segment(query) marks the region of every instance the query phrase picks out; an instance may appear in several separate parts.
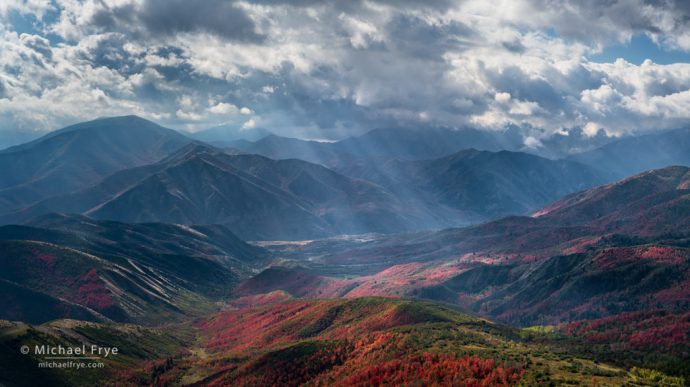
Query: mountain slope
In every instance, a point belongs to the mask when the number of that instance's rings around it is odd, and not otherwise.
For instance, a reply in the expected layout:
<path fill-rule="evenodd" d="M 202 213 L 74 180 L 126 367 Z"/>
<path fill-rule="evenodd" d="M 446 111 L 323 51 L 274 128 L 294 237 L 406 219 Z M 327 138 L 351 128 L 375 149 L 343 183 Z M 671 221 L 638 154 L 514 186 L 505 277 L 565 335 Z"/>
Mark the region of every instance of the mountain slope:
<path fill-rule="evenodd" d="M 690 250 L 660 242 L 637 245 L 613 244 L 602 244 L 594 246 L 591 252 L 555 256 L 531 263 L 479 264 L 433 287 L 420 289 L 422 297 L 455 302 L 499 321 L 520 325 L 551 324 L 616 315 L 623 312 L 632 312 L 659 309 L 682 311 L 689 307 L 687 300 L 690 292 L 683 287 L 690 277 Z"/>
<path fill-rule="evenodd" d="M 167 325 L 165 329 L 126 324 L 107 324 L 73 320 L 57 320 L 38 325 L 0 320 L 0 383 L 8 387 L 45 385 L 56 386 L 100 385 L 106 380 L 113 384 L 123 385 L 115 382 L 131 375 L 129 370 L 136 365 L 137 367 L 157 361 L 164 364 L 167 360 L 184 353 L 185 348 L 193 344 L 194 330 L 186 325 Z M 86 347 L 89 353 L 92 345 L 104 348 L 118 347 L 118 353 L 107 356 L 94 354 L 97 360 L 93 362 L 89 361 L 81 364 L 97 365 L 101 363 L 102 367 L 83 367 L 78 369 L 65 367 L 45 367 L 38 365 L 46 355 L 35 354 L 33 349 L 37 346 L 49 346 L 54 347 L 59 345 L 65 348 Z M 155 374 L 140 374 L 138 383 L 132 382 L 128 384 L 156 385 Z M 30 354 L 24 355 L 18 349 L 23 345 L 30 346 Z"/>
<path fill-rule="evenodd" d="M 668 376 L 656 371 L 630 368 L 655 364 L 652 359 L 638 358 L 622 350 L 614 360 L 615 366 L 600 362 L 607 352 L 593 353 L 580 349 L 586 345 L 586 339 L 558 334 L 510 328 L 470 316 L 448 307 L 428 302 L 374 298 L 362 298 L 353 300 L 298 300 L 255 308 L 219 313 L 199 320 L 196 324 L 170 325 L 163 329 L 62 320 L 39 325 L 0 322 L 0 382 L 19 387 L 49 381 L 53 385 L 82 383 L 89 384 L 104 380 L 120 385 L 305 385 L 423 385 L 434 383 L 441 385 L 581 385 L 595 384 L 599 386 L 652 385 L 653 378 L 664 383 L 683 383 L 682 378 Z M 35 367 L 42 357 L 35 354 L 21 355 L 17 349 L 21 345 L 62 345 L 66 347 L 80 345 L 85 342 L 108 347 L 117 342 L 121 355 L 98 359 L 107 365 L 102 368 L 87 368 L 74 372 L 64 369 Z"/>
<path fill-rule="evenodd" d="M 657 233 L 687 231 L 690 227 L 690 167 L 674 166 L 639 174 L 615 183 L 571 195 L 548 206 L 536 214 L 539 218 L 570 224 L 580 224 L 584 223 L 606 229 L 614 228 L 618 232 L 648 235 Z"/>
<path fill-rule="evenodd" d="M 520 341 L 520 331 L 484 321 L 443 306 L 426 302 L 377 298 L 360 298 L 351 300 L 297 300 L 258 308 L 218 314 L 199 323 L 200 342 L 209 358 L 184 360 L 168 375 L 179 378 L 192 369 L 200 375 L 199 383 L 214 385 L 332 385 L 376 385 L 388 383 L 396 385 L 419 385 L 436 383 L 440 385 L 533 385 L 553 383 L 592 383 L 592 375 L 567 370 L 566 365 L 573 361 L 598 371 L 595 378 L 598 385 L 621 385 L 629 377 L 618 368 L 602 365 L 581 358 L 562 360 L 551 351 L 555 348 L 545 342 L 540 343 L 541 354 L 536 353 L 536 346 Z"/>
<path fill-rule="evenodd" d="M 570 195 L 536 212 L 533 217 L 513 216 L 462 229 L 453 229 L 403 236 L 393 236 L 359 246 L 353 246 L 355 250 L 348 255 L 351 260 L 356 260 L 358 256 L 365 257 L 378 250 L 377 255 L 388 249 L 396 250 L 399 259 L 418 257 L 441 258 L 452 252 L 459 255 L 470 253 L 520 254 L 537 258 L 550 256 L 567 251 L 579 251 L 602 237 L 616 235 L 631 239 L 668 235 L 680 237 L 690 232 L 690 184 L 687 167 L 669 167 L 642 173 L 621 181 Z M 404 253 L 399 252 L 404 245 Z"/>
<path fill-rule="evenodd" d="M 34 226 L 0 226 L 0 276 L 12 305 L 0 311 L 0 317 L 35 322 L 43 322 L 60 316 L 100 321 L 133 321 L 149 324 L 213 309 L 212 302 L 229 294 L 233 287 L 266 259 L 266 254 L 262 249 L 247 245 L 221 226 L 194 227 L 162 224 L 148 224 L 132 225 L 114 222 L 101 222 L 83 217 L 53 215 L 37 220 Z M 46 304 L 66 304 L 69 308 L 42 308 Z M 46 299 L 39 304 L 36 299 Z"/>
<path fill-rule="evenodd" d="M 370 295 L 420 297 L 455 303 L 497 320 L 521 325 L 561 323 L 575 319 L 589 319 L 657 308 L 680 313 L 688 308 L 690 269 L 690 167 L 671 167 L 640 174 L 616 183 L 595 188 L 567 197 L 539 212 L 539 217 L 510 217 L 468 228 L 381 237 L 357 241 L 320 241 L 293 247 L 276 247 L 287 265 L 299 263 L 313 273 L 311 277 L 292 275 L 290 281 L 275 281 L 276 286 L 256 286 L 262 292 L 295 289 L 309 297 L 350 297 Z M 239 289 L 248 289 L 259 281 L 243 281 Z M 314 273 L 341 277 L 356 275 L 345 280 L 314 275 Z"/>
<path fill-rule="evenodd" d="M 523 214 L 541 207 L 567 194 L 585 189 L 605 182 L 607 177 L 593 169 L 578 163 L 560 160 L 551 160 L 524 153 L 503 151 L 492 152 L 467 149 L 443 158 L 426 161 L 411 161 L 391 160 L 381 163 L 371 163 L 367 162 L 339 169 L 344 174 L 373 181 L 394 191 L 423 202 L 437 202 L 465 212 L 476 218 L 487 219 L 513 214 Z"/>
<path fill-rule="evenodd" d="M 368 160 L 398 158 L 405 160 L 417 160 L 437 158 L 449 155 L 462 149 L 473 148 L 496 151 L 503 149 L 515 150 L 521 148 L 521 141 L 512 135 L 469 129 L 458 130 L 435 128 L 412 129 L 408 128 L 390 128 L 388 129 L 375 129 L 362 135 L 333 142 L 308 141 L 271 135 L 254 142 L 238 142 L 230 145 L 250 153 L 260 154 L 275 159 L 297 158 L 331 167 L 346 166 L 357 160 Z"/>
<path fill-rule="evenodd" d="M 648 170 L 661 168 L 672 165 L 690 166 L 690 128 L 683 128 L 664 132 L 624 138 L 593 150 L 572 156 L 571 159 L 614 174 L 617 179 L 622 178 Z"/>
<path fill-rule="evenodd" d="M 53 195 L 70 192 L 98 182 L 102 178 L 116 171 L 154 162 L 191 141 L 175 131 L 167 129 L 135 116 L 126 116 L 101 119 L 82 123 L 61 129 L 28 143 L 16 146 L 0 151 L 0 213 L 19 208 Z"/>
<path fill-rule="evenodd" d="M 155 164 L 118 172 L 107 178 L 97 185 L 82 191 L 45 200 L 26 210 L 3 218 L 4 223 L 17 223 L 48 212 L 82 213 L 96 218 L 133 222 L 160 222 L 194 224 L 226 224 L 236 233 L 246 239 L 310 238 L 341 233 L 386 232 L 402 231 L 419 224 L 419 219 L 425 216 L 427 222 L 431 221 L 429 215 L 403 212 L 395 197 L 380 187 L 370 183 L 345 177 L 321 166 L 298 160 L 272 160 L 258 155 L 232 155 L 212 147 L 200 144 L 191 144 Z"/>

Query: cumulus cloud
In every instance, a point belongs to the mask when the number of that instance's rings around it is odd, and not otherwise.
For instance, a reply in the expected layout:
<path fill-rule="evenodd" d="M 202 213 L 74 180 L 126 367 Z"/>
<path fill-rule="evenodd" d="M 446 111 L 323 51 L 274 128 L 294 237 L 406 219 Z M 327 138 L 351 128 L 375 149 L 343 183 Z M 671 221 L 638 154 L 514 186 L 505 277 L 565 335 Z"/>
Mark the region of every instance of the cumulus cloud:
<path fill-rule="evenodd" d="M 117 114 L 138 114 L 171 126 L 194 130 L 232 121 L 246 129 L 258 124 L 280 134 L 316 138 L 337 138 L 377 127 L 408 126 L 478 127 L 496 131 L 508 126 L 520 128 L 526 147 L 541 147 L 551 135 L 579 131 L 585 136 L 616 135 L 690 124 L 690 63 L 660 65 L 651 60 L 638 65 L 623 60 L 599 64 L 588 59 L 613 44 L 628 44 L 634 35 L 644 34 L 664 50 L 690 50 L 690 7 L 681 0 L 570 0 L 428 1 L 244 0 L 191 2 L 180 0 L 7 0 L 0 5 L 0 132 L 3 128 L 48 129 L 84 119 Z"/>
<path fill-rule="evenodd" d="M 214 114 L 235 114 L 240 110 L 233 104 L 221 102 L 209 108 L 208 107 L 208 111 Z"/>

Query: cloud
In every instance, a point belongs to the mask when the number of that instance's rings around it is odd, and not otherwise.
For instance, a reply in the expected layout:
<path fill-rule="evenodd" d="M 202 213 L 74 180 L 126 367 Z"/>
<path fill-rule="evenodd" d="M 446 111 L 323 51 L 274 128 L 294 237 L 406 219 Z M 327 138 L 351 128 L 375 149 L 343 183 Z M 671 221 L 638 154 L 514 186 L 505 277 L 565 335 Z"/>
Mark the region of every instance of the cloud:
<path fill-rule="evenodd" d="M 497 102 L 502 103 L 504 103 L 510 101 L 511 97 L 510 93 L 504 92 L 500 92 L 496 93 L 494 98 Z"/>
<path fill-rule="evenodd" d="M 242 130 L 248 130 L 253 129 L 255 128 L 257 124 L 255 119 L 252 118 L 243 123 L 241 127 Z"/>
<path fill-rule="evenodd" d="M 145 0 L 140 3 L 131 2 L 110 6 L 103 2 L 101 7 L 92 14 L 90 23 L 100 29 L 111 31 L 125 28 L 137 30 L 142 28 L 146 31 L 140 32 L 165 37 L 173 37 L 179 33 L 189 33 L 202 32 L 218 36 L 228 40 L 256 43 L 260 43 L 264 37 L 258 33 L 253 21 L 234 1 L 214 0 L 206 0 L 199 2 L 194 2 L 183 0 Z"/>
<path fill-rule="evenodd" d="M 666 0 L 586 1 L 563 0 L 431 1 L 242 0 L 193 2 L 180 0 L 34 0 L 1 2 L 0 13 L 0 128 L 49 129 L 84 119 L 117 114 L 139 114 L 167 125 L 194 130 L 234 121 L 234 125 L 261 126 L 283 135 L 330 139 L 356 134 L 375 127 L 478 127 L 497 131 L 509 126 L 519 128 L 527 147 L 537 147 L 555 134 L 581 131 L 585 136 L 614 135 L 690 124 L 690 63 L 662 65 L 650 61 L 637 65 L 621 60 L 614 63 L 596 63 L 586 59 L 616 43 L 626 43 L 636 34 L 646 34 L 663 49 L 690 50 L 690 7 L 687 2 Z"/>
<path fill-rule="evenodd" d="M 233 104 L 221 102 L 209 108 L 208 109 L 209 112 L 215 114 L 223 114 L 221 115 L 235 114 L 239 112 L 239 109 Z M 245 109 L 247 108 L 242 108 Z"/>

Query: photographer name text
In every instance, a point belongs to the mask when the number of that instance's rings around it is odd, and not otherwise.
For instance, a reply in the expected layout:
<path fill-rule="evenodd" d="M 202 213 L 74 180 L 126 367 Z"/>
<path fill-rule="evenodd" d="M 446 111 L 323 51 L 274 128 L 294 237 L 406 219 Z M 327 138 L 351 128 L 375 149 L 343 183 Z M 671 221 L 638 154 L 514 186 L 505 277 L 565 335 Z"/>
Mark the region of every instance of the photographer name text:
<path fill-rule="evenodd" d="M 56 346 L 44 345 L 37 345 L 33 346 L 33 355 L 52 356 L 87 357 L 95 356 L 105 358 L 118 354 L 120 350 L 116 347 L 103 347 L 96 345 L 83 345 L 79 346 L 64 346 L 60 345 Z M 21 352 L 25 352 L 26 347 L 23 347 Z"/>

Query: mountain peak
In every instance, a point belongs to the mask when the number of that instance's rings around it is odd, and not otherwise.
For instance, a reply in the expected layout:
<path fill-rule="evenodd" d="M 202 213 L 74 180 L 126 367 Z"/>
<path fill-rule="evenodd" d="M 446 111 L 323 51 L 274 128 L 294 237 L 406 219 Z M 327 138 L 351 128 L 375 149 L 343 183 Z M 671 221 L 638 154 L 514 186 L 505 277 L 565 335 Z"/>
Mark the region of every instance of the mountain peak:
<path fill-rule="evenodd" d="M 77 130 L 92 130 L 96 129 L 117 130 L 124 130 L 136 128 L 140 129 L 144 128 L 148 129 L 169 130 L 151 121 L 135 115 L 126 115 L 124 116 L 119 116 L 103 117 L 88 121 L 83 122 L 68 126 L 62 129 L 56 131 L 53 133 L 60 133 L 69 132 Z"/>
<path fill-rule="evenodd" d="M 133 115 L 113 116 L 108 116 L 100 117 L 89 122 L 106 121 L 136 121 L 147 122 L 151 123 L 151 121 L 145 119 L 139 116 L 135 115 L 131 114 Z"/>
<path fill-rule="evenodd" d="M 166 157 L 159 162 L 162 163 L 173 163 L 205 155 L 216 155 L 224 152 L 222 150 L 202 142 L 192 141 Z"/>
<path fill-rule="evenodd" d="M 50 194 L 54 195 L 74 191 L 92 185 L 104 177 L 116 171 L 154 163 L 192 140 L 173 130 L 162 127 L 152 122 L 136 116 L 123 116 L 103 118 L 76 124 L 57 130 L 31 142 L 10 148 L 0 152 L 0 163 L 5 171 L 12 171 L 0 175 L 0 186 L 3 190 L 0 200 L 0 212 L 9 211 L 26 206 L 30 201 L 37 202 Z"/>

